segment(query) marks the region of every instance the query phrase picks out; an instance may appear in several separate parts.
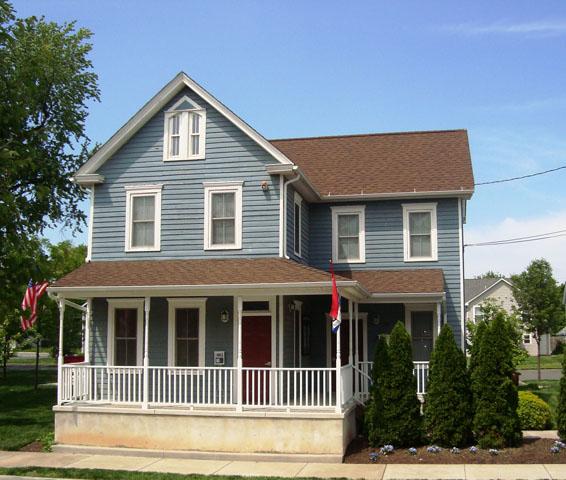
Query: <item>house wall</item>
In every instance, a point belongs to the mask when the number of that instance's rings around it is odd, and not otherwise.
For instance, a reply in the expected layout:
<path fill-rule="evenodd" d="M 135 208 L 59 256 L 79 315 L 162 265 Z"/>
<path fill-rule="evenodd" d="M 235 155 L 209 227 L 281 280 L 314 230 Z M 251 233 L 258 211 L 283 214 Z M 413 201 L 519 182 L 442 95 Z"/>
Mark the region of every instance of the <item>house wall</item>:
<path fill-rule="evenodd" d="M 96 186 L 95 191 L 92 251 L 92 260 L 131 259 L 157 259 L 176 258 L 258 256 L 277 256 L 279 252 L 279 177 L 267 175 L 264 167 L 277 161 L 218 112 L 188 89 L 185 89 L 138 131 L 99 171 L 105 178 L 105 183 Z M 204 251 L 204 192 L 203 181 L 227 181 L 243 180 L 243 237 L 241 250 Z M 187 95 L 201 106 L 206 108 L 207 115 L 206 144 L 206 160 L 174 161 L 164 162 L 162 156 L 164 124 L 164 112 L 183 96 Z M 125 226 L 126 194 L 124 186 L 136 184 L 162 184 L 161 252 L 125 252 Z M 268 181 L 268 192 L 263 191 L 260 186 L 262 181 Z"/>
<path fill-rule="evenodd" d="M 447 314 L 447 320 L 453 329 L 458 344 L 462 341 L 461 312 L 461 286 L 458 199 L 438 199 L 428 200 L 424 203 L 437 202 L 438 261 L 430 262 L 405 262 L 403 247 L 403 203 L 417 203 L 418 201 L 404 201 L 398 200 L 365 202 L 365 234 L 366 262 L 362 264 L 336 264 L 334 270 L 391 269 L 440 268 L 444 271 Z M 331 204 L 310 204 L 310 252 L 309 263 L 317 268 L 327 269 L 332 255 L 332 235 Z"/>
<path fill-rule="evenodd" d="M 301 224 L 302 228 L 301 233 L 301 255 L 299 256 L 294 253 L 294 236 L 295 214 L 294 205 L 295 207 L 295 188 L 291 185 L 287 187 L 288 192 L 286 201 L 287 205 L 286 215 L 287 237 L 287 254 L 291 259 L 305 263 L 309 263 L 310 253 L 310 205 L 303 199 L 301 207 Z"/>

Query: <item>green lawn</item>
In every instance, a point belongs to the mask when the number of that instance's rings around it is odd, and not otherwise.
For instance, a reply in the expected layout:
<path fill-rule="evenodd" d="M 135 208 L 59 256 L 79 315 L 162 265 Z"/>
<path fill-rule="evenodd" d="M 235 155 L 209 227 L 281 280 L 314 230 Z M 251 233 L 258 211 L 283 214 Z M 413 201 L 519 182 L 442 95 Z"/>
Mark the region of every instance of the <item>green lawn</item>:
<path fill-rule="evenodd" d="M 12 357 L 8 361 L 8 365 L 35 365 L 35 358 Z M 46 358 L 40 358 L 39 362 L 40 366 L 57 366 L 57 359 L 50 357 Z"/>
<path fill-rule="evenodd" d="M 112 470 L 90 469 L 62 468 L 27 467 L 23 468 L 0 468 L 0 475 L 25 476 L 34 477 L 57 478 L 66 478 L 92 480 L 205 480 L 211 478 L 215 480 L 241 480 L 245 477 L 231 476 L 210 476 L 193 474 L 189 475 L 166 473 L 143 472 Z M 284 480 L 280 477 L 255 477 L 256 480 Z"/>
<path fill-rule="evenodd" d="M 53 431 L 53 417 L 52 407 L 56 402 L 56 385 L 44 385 L 56 382 L 56 370 L 40 371 L 40 388 L 34 392 L 34 370 L 13 370 L 9 369 L 6 379 L 0 377 L 0 450 L 17 450 L 29 443 Z"/>
<path fill-rule="evenodd" d="M 553 422 L 555 424 L 560 384 L 560 380 L 543 380 L 539 381 L 535 380 L 525 381 L 525 385 L 520 385 L 519 390 L 531 391 L 532 392 L 548 403 L 551 409 L 553 417 Z"/>
<path fill-rule="evenodd" d="M 549 355 L 547 356 L 541 356 L 541 368 L 550 369 L 560 369 L 561 367 L 562 355 Z M 537 369 L 537 356 L 529 356 L 526 360 L 520 363 L 517 367 L 517 369 Z"/>

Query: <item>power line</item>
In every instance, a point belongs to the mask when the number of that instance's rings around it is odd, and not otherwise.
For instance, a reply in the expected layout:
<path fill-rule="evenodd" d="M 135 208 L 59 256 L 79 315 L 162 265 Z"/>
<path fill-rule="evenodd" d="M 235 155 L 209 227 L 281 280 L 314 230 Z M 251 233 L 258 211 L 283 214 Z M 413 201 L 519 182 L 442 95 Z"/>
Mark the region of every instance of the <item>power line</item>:
<path fill-rule="evenodd" d="M 522 237 L 517 237 L 499 240 L 488 241 L 469 244 L 465 244 L 464 247 L 481 246 L 487 246 L 506 245 L 510 244 L 536 241 L 549 239 L 561 237 L 566 235 L 566 229 L 550 232 L 534 235 Z"/>
<path fill-rule="evenodd" d="M 529 178 L 546 174 L 554 172 L 559 170 L 566 169 L 566 165 L 564 165 L 559 167 L 522 176 L 514 177 L 503 179 L 475 183 L 474 185 L 477 186 L 509 182 Z"/>

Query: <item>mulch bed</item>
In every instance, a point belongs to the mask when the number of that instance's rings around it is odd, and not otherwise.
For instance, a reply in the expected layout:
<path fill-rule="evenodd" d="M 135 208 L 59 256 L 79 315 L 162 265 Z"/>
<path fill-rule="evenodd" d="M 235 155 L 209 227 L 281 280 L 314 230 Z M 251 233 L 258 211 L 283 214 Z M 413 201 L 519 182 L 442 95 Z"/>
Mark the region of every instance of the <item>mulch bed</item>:
<path fill-rule="evenodd" d="M 26 445 L 19 450 L 19 451 L 32 452 L 41 452 L 43 451 L 43 447 L 42 443 L 38 441 L 34 441 Z"/>
<path fill-rule="evenodd" d="M 498 455 L 492 455 L 486 450 L 479 450 L 474 454 L 463 448 L 459 454 L 450 453 L 450 449 L 444 449 L 438 453 L 427 453 L 427 446 L 417 448 L 417 455 L 410 455 L 407 449 L 399 449 L 384 456 L 380 455 L 375 463 L 380 464 L 531 464 L 554 463 L 566 463 L 566 449 L 556 454 L 550 453 L 550 447 L 554 444 L 554 440 L 539 438 L 525 438 L 522 446 L 517 448 L 511 448 L 500 450 Z M 349 446 L 344 460 L 345 463 L 371 463 L 369 454 L 373 452 L 379 452 L 379 449 L 369 447 L 366 438 L 357 437 Z"/>

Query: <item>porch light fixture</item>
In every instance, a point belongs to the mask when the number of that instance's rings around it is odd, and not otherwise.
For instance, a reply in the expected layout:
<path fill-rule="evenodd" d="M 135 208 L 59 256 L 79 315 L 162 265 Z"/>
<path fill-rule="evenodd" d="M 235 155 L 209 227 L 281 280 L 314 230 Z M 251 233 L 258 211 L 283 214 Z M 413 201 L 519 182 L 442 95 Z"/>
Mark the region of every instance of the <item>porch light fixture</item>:
<path fill-rule="evenodd" d="M 290 302 L 289 305 L 289 310 L 290 312 L 294 312 L 295 310 L 295 304 L 294 302 Z"/>
<path fill-rule="evenodd" d="M 228 322 L 230 319 L 229 311 L 226 309 L 224 309 L 220 314 L 220 319 L 222 323 L 228 323 Z"/>

